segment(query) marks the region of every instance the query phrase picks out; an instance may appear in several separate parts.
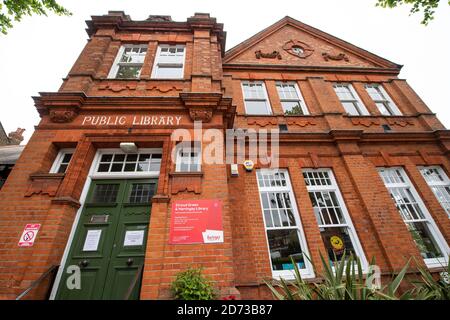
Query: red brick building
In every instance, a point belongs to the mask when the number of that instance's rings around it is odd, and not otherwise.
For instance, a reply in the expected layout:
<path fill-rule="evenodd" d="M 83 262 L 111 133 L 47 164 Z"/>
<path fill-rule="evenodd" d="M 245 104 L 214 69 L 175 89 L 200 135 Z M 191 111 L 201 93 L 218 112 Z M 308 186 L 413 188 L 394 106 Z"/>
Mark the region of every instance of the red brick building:
<path fill-rule="evenodd" d="M 170 298 L 170 285 L 177 273 L 191 266 L 201 266 L 221 295 L 233 294 L 243 298 L 270 298 L 262 279 L 292 276 L 290 256 L 294 257 L 304 277 L 314 281 L 317 277 L 305 255 L 320 266 L 320 252 L 341 255 L 344 249 L 359 256 L 365 269 L 373 256 L 384 274 L 400 269 L 409 257 L 416 257 L 437 273 L 448 261 L 450 234 L 450 134 L 404 79 L 398 78 L 401 66 L 291 18 L 284 18 L 233 48 L 225 52 L 226 35 L 221 24 L 207 14 L 196 14 L 183 22 L 173 22 L 169 16 L 150 16 L 146 21 L 133 21 L 121 11 L 95 17 L 87 22 L 88 42 L 57 92 L 44 92 L 34 98 L 41 120 L 0 193 L 0 297 L 13 300 L 53 265 L 61 265 L 53 285 L 43 280 L 26 298 L 43 299 L 50 286 L 51 298 L 119 299 L 128 298 L 155 299 Z M 236 168 L 229 163 L 202 163 L 199 156 L 214 142 L 206 135 L 194 136 L 194 121 L 202 121 L 202 130 L 211 129 L 224 134 L 227 129 L 279 129 L 278 170 L 273 171 L 261 160 L 248 170 L 239 162 Z M 172 237 L 175 205 L 197 204 L 211 199 L 219 215 L 223 239 L 213 243 L 178 244 Z M 26 224 L 41 224 L 32 246 L 17 246 L 24 241 L 22 233 Z M 81 288 L 70 289 L 71 266 L 81 270 Z M 194 137 L 189 145 L 181 143 L 171 135 L 178 128 Z M 181 236 L 178 243 L 190 241 Z"/>

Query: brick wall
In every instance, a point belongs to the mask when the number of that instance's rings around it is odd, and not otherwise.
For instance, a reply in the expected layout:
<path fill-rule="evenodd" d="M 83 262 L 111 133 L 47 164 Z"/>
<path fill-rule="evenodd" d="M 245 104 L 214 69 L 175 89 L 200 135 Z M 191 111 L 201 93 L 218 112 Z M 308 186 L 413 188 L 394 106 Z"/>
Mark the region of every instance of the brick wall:
<path fill-rule="evenodd" d="M 403 166 L 447 242 L 450 238 L 450 221 L 417 169 L 418 165 L 440 165 L 450 176 L 450 135 L 436 117 L 404 80 L 396 78 L 399 70 L 393 70 L 392 63 L 382 61 L 352 47 L 344 48 L 342 42 L 326 40 L 323 34 L 313 36 L 311 31 L 302 39 L 315 49 L 311 57 L 301 60 L 281 49 L 287 38 L 298 38 L 300 30 L 292 20 L 284 28 L 266 31 L 271 34 L 237 54 L 232 50 L 234 60 L 223 54 L 224 36 L 221 25 L 208 15 L 197 14 L 186 22 L 142 22 L 137 29 L 130 21 L 121 26 L 121 15 L 93 17 L 93 21 L 108 21 L 89 28 L 90 39 L 58 91 L 35 98 L 42 119 L 0 193 L 0 298 L 12 299 L 51 265 L 60 263 L 79 205 L 80 196 L 96 151 L 102 148 L 117 148 L 120 142 L 133 141 L 140 147 L 159 147 L 164 149 L 157 194 L 153 200 L 141 294 L 142 300 L 171 298 L 170 285 L 177 273 L 191 266 L 201 266 L 222 295 L 234 294 L 241 298 L 272 298 L 262 280 L 272 278 L 269 254 L 255 171 L 246 172 L 240 164 L 238 177 L 231 177 L 229 164 L 204 164 L 200 177 L 183 177 L 186 187 L 176 183 L 170 153 L 175 144 L 169 137 L 176 126 L 82 126 L 81 119 L 85 115 L 164 114 L 184 116 L 180 127 L 192 131 L 194 118 L 207 115 L 203 128 L 227 129 L 234 115 L 233 128 L 276 129 L 280 123 L 288 126 L 289 133 L 280 135 L 280 167 L 288 170 L 309 253 L 320 271 L 320 255 L 325 249 L 302 174 L 303 168 L 332 168 L 364 253 L 369 261 L 373 257 L 385 273 L 399 270 L 408 257 L 420 255 L 376 169 L 385 166 Z M 220 199 L 223 205 L 224 244 L 172 245 L 168 243 L 172 201 L 187 199 Z M 122 43 L 148 43 L 148 50 L 139 80 L 108 80 L 108 74 Z M 150 79 L 156 51 L 159 43 L 186 44 L 185 76 L 181 79 Z M 257 80 L 265 82 L 273 114 L 269 116 L 246 116 L 241 86 L 243 80 Z M 295 81 L 298 85 L 311 115 L 298 117 L 284 117 L 275 85 L 277 81 Z M 334 81 L 351 82 L 372 116 L 347 116 L 332 87 Z M 364 83 L 381 83 L 404 116 L 382 117 L 364 88 Z M 67 173 L 59 178 L 47 174 L 60 148 L 76 148 Z M 41 223 L 42 227 L 35 245 L 29 248 L 18 248 L 17 243 L 25 223 Z M 282 60 L 256 59 L 254 51 L 272 52 L 275 47 L 281 51 Z M 324 61 L 322 52 L 334 54 L 344 50 L 350 61 Z M 28 298 L 42 299 L 46 288 L 40 288 Z M 392 133 L 384 133 L 383 124 L 391 126 Z M 257 162 L 256 169 L 264 166 Z"/>

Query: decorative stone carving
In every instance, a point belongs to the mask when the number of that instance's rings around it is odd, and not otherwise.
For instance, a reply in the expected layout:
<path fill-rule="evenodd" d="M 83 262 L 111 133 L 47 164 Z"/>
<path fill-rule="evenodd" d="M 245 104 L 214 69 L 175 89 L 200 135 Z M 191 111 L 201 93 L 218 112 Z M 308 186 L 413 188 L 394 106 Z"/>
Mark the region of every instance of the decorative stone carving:
<path fill-rule="evenodd" d="M 289 40 L 282 48 L 290 54 L 303 59 L 308 57 L 313 54 L 314 50 L 312 47 L 305 43 L 301 41 L 297 40 Z"/>
<path fill-rule="evenodd" d="M 172 91 L 180 91 L 184 90 L 180 87 L 173 85 L 148 85 L 146 88 L 147 90 L 152 91 L 157 91 L 161 93 L 166 93 Z"/>
<path fill-rule="evenodd" d="M 170 174 L 171 180 L 171 195 L 177 194 L 181 192 L 192 192 L 196 194 L 201 194 L 201 189 L 203 172 L 176 172 Z"/>
<path fill-rule="evenodd" d="M 274 51 L 271 53 L 264 53 L 260 50 L 256 51 L 255 50 L 255 55 L 257 59 L 264 58 L 274 59 L 276 58 L 280 60 L 282 59 L 281 55 L 278 51 Z"/>
<path fill-rule="evenodd" d="M 114 92 L 120 92 L 126 90 L 136 90 L 136 84 L 130 84 L 118 83 L 116 84 L 100 84 L 99 86 L 99 90 L 108 90 Z"/>
<path fill-rule="evenodd" d="M 49 114 L 50 118 L 51 121 L 57 123 L 65 123 L 70 122 L 76 117 L 78 113 L 74 110 L 61 109 L 63 110 L 53 109 L 55 110 L 50 110 Z"/>
<path fill-rule="evenodd" d="M 278 123 L 279 122 L 275 119 L 270 119 L 254 118 L 251 118 L 247 119 L 247 124 L 250 125 L 257 125 L 261 127 L 264 127 L 268 125 L 277 125 Z"/>
<path fill-rule="evenodd" d="M 195 107 L 189 109 L 189 114 L 190 116 L 193 121 L 198 121 L 207 122 L 211 121 L 213 114 L 213 110 L 209 108 L 210 109 L 204 108 L 195 108 Z"/>
<path fill-rule="evenodd" d="M 185 106 L 189 110 L 189 114 L 192 120 L 195 121 L 209 122 L 212 118 L 215 110 L 226 110 L 231 104 L 231 99 L 227 99 L 223 98 L 221 93 L 211 93 L 187 92 L 183 92 L 179 94 Z"/>
<path fill-rule="evenodd" d="M 405 127 L 409 125 L 414 125 L 414 124 L 411 120 L 403 119 L 397 119 L 387 118 L 387 122 L 391 125 L 397 125 L 403 127 Z"/>
<path fill-rule="evenodd" d="M 169 15 L 151 15 L 145 20 L 155 22 L 171 22 L 172 20 L 171 16 Z"/>
<path fill-rule="evenodd" d="M 326 52 L 323 52 L 322 55 L 325 61 L 333 60 L 335 61 L 339 61 L 343 60 L 347 62 L 349 62 L 349 60 L 348 56 L 344 53 L 340 53 L 336 55 L 333 55 Z"/>
<path fill-rule="evenodd" d="M 31 183 L 28 187 L 25 196 L 28 197 L 32 196 L 34 194 L 42 194 L 42 195 L 46 194 L 51 197 L 55 196 L 63 179 L 65 175 L 63 174 L 39 173 L 35 173 L 30 175 Z"/>
<path fill-rule="evenodd" d="M 33 97 L 38 112 L 41 117 L 49 116 L 51 122 L 61 123 L 70 122 L 78 115 L 80 107 L 83 105 L 87 97 L 83 92 L 59 92 L 55 93 L 41 92 L 39 97 Z"/>
<path fill-rule="evenodd" d="M 302 127 L 304 127 L 310 125 L 314 126 L 317 124 L 315 120 L 311 119 L 287 119 L 287 124 L 290 125 L 296 125 Z"/>
<path fill-rule="evenodd" d="M 361 125 L 367 127 L 369 127 L 373 125 L 380 125 L 380 123 L 379 119 L 361 118 L 351 118 L 351 121 L 353 125 Z"/>

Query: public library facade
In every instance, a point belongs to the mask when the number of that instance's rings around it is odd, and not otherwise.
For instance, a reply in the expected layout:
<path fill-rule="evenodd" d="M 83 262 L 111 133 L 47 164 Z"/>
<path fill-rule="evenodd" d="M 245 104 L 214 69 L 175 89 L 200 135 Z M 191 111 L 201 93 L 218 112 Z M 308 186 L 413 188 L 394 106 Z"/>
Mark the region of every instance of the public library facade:
<path fill-rule="evenodd" d="M 54 283 L 44 281 L 26 297 L 43 300 L 48 292 L 51 299 L 170 299 L 170 285 L 177 273 L 191 266 L 198 267 L 211 279 L 221 296 L 234 295 L 241 299 L 272 298 L 264 284 L 264 279 L 292 276 L 291 256 L 295 259 L 303 277 L 315 282 L 317 275 L 305 255 L 320 266 L 320 253 L 339 256 L 346 250 L 360 257 L 364 270 L 373 256 L 384 275 L 400 269 L 410 257 L 415 257 L 433 271 L 440 272 L 448 262 L 450 235 L 450 133 L 404 80 L 398 78 L 401 66 L 291 18 L 284 18 L 233 48 L 225 52 L 226 35 L 221 24 L 207 14 L 196 14 L 183 22 L 173 22 L 169 16 L 150 16 L 146 21 L 133 21 L 122 12 L 110 12 L 87 21 L 89 40 L 57 92 L 44 92 L 34 98 L 41 120 L 0 193 L 0 298 L 14 299 L 52 266 L 59 265 Z M 195 122 L 201 122 L 203 131 L 225 132 L 230 129 L 278 130 L 278 170 L 271 170 L 267 164 L 257 161 L 251 165 L 202 162 L 202 151 L 212 142 L 203 135 L 187 144 L 173 139 L 173 131 L 183 129 L 194 137 Z M 192 235 L 173 237 L 174 209 L 201 205 L 219 218 L 211 222 L 219 232 L 209 234 L 215 241 L 204 243 L 189 240 Z M 32 246 L 18 246 L 27 223 L 40 227 Z M 71 265 L 81 271 L 81 289 L 67 288 Z"/>

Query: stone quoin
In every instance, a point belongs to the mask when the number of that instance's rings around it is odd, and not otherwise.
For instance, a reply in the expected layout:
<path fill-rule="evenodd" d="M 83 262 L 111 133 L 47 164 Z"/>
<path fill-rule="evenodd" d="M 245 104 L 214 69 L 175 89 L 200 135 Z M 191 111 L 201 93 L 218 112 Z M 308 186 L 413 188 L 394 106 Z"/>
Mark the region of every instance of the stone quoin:
<path fill-rule="evenodd" d="M 412 256 L 437 275 L 448 262 L 450 234 L 450 133 L 404 79 L 398 78 L 401 66 L 287 16 L 227 51 L 225 27 L 207 13 L 196 13 L 185 21 L 175 22 L 168 16 L 153 16 L 136 22 L 120 10 L 87 20 L 88 41 L 57 92 L 42 92 L 33 98 L 41 120 L 0 191 L 0 299 L 14 299 L 49 270 L 56 270 L 26 295 L 25 299 L 172 299 L 170 287 L 178 273 L 190 267 L 201 267 L 222 298 L 232 295 L 239 299 L 272 299 L 263 280 L 282 277 L 292 279 L 293 257 L 305 279 L 318 282 L 322 254 L 331 258 L 350 251 L 361 259 L 364 273 L 373 257 L 384 276 L 401 269 Z M 248 158 L 238 163 L 239 154 L 229 156 L 227 147 L 217 151 L 232 163 L 202 161 L 202 156 L 214 142 L 211 135 L 225 137 L 228 129 L 239 129 L 246 134 L 257 130 L 276 131 L 277 135 L 266 135 L 257 143 L 276 151 L 278 169 L 272 170 L 267 160 Z M 39 233 L 29 246 L 17 246 L 26 225 L 40 225 Z M 243 140 L 246 155 L 252 145 L 249 138 Z M 193 134 L 200 120 L 204 134 Z M 180 130 L 194 139 L 183 140 Z M 184 206 L 190 211 L 172 212 Z M 171 235 L 176 233 L 177 241 L 171 243 Z M 73 283 L 78 269 L 81 278 Z M 319 268 L 314 271 L 309 259 Z M 197 311 L 182 310 L 183 315 Z"/>

